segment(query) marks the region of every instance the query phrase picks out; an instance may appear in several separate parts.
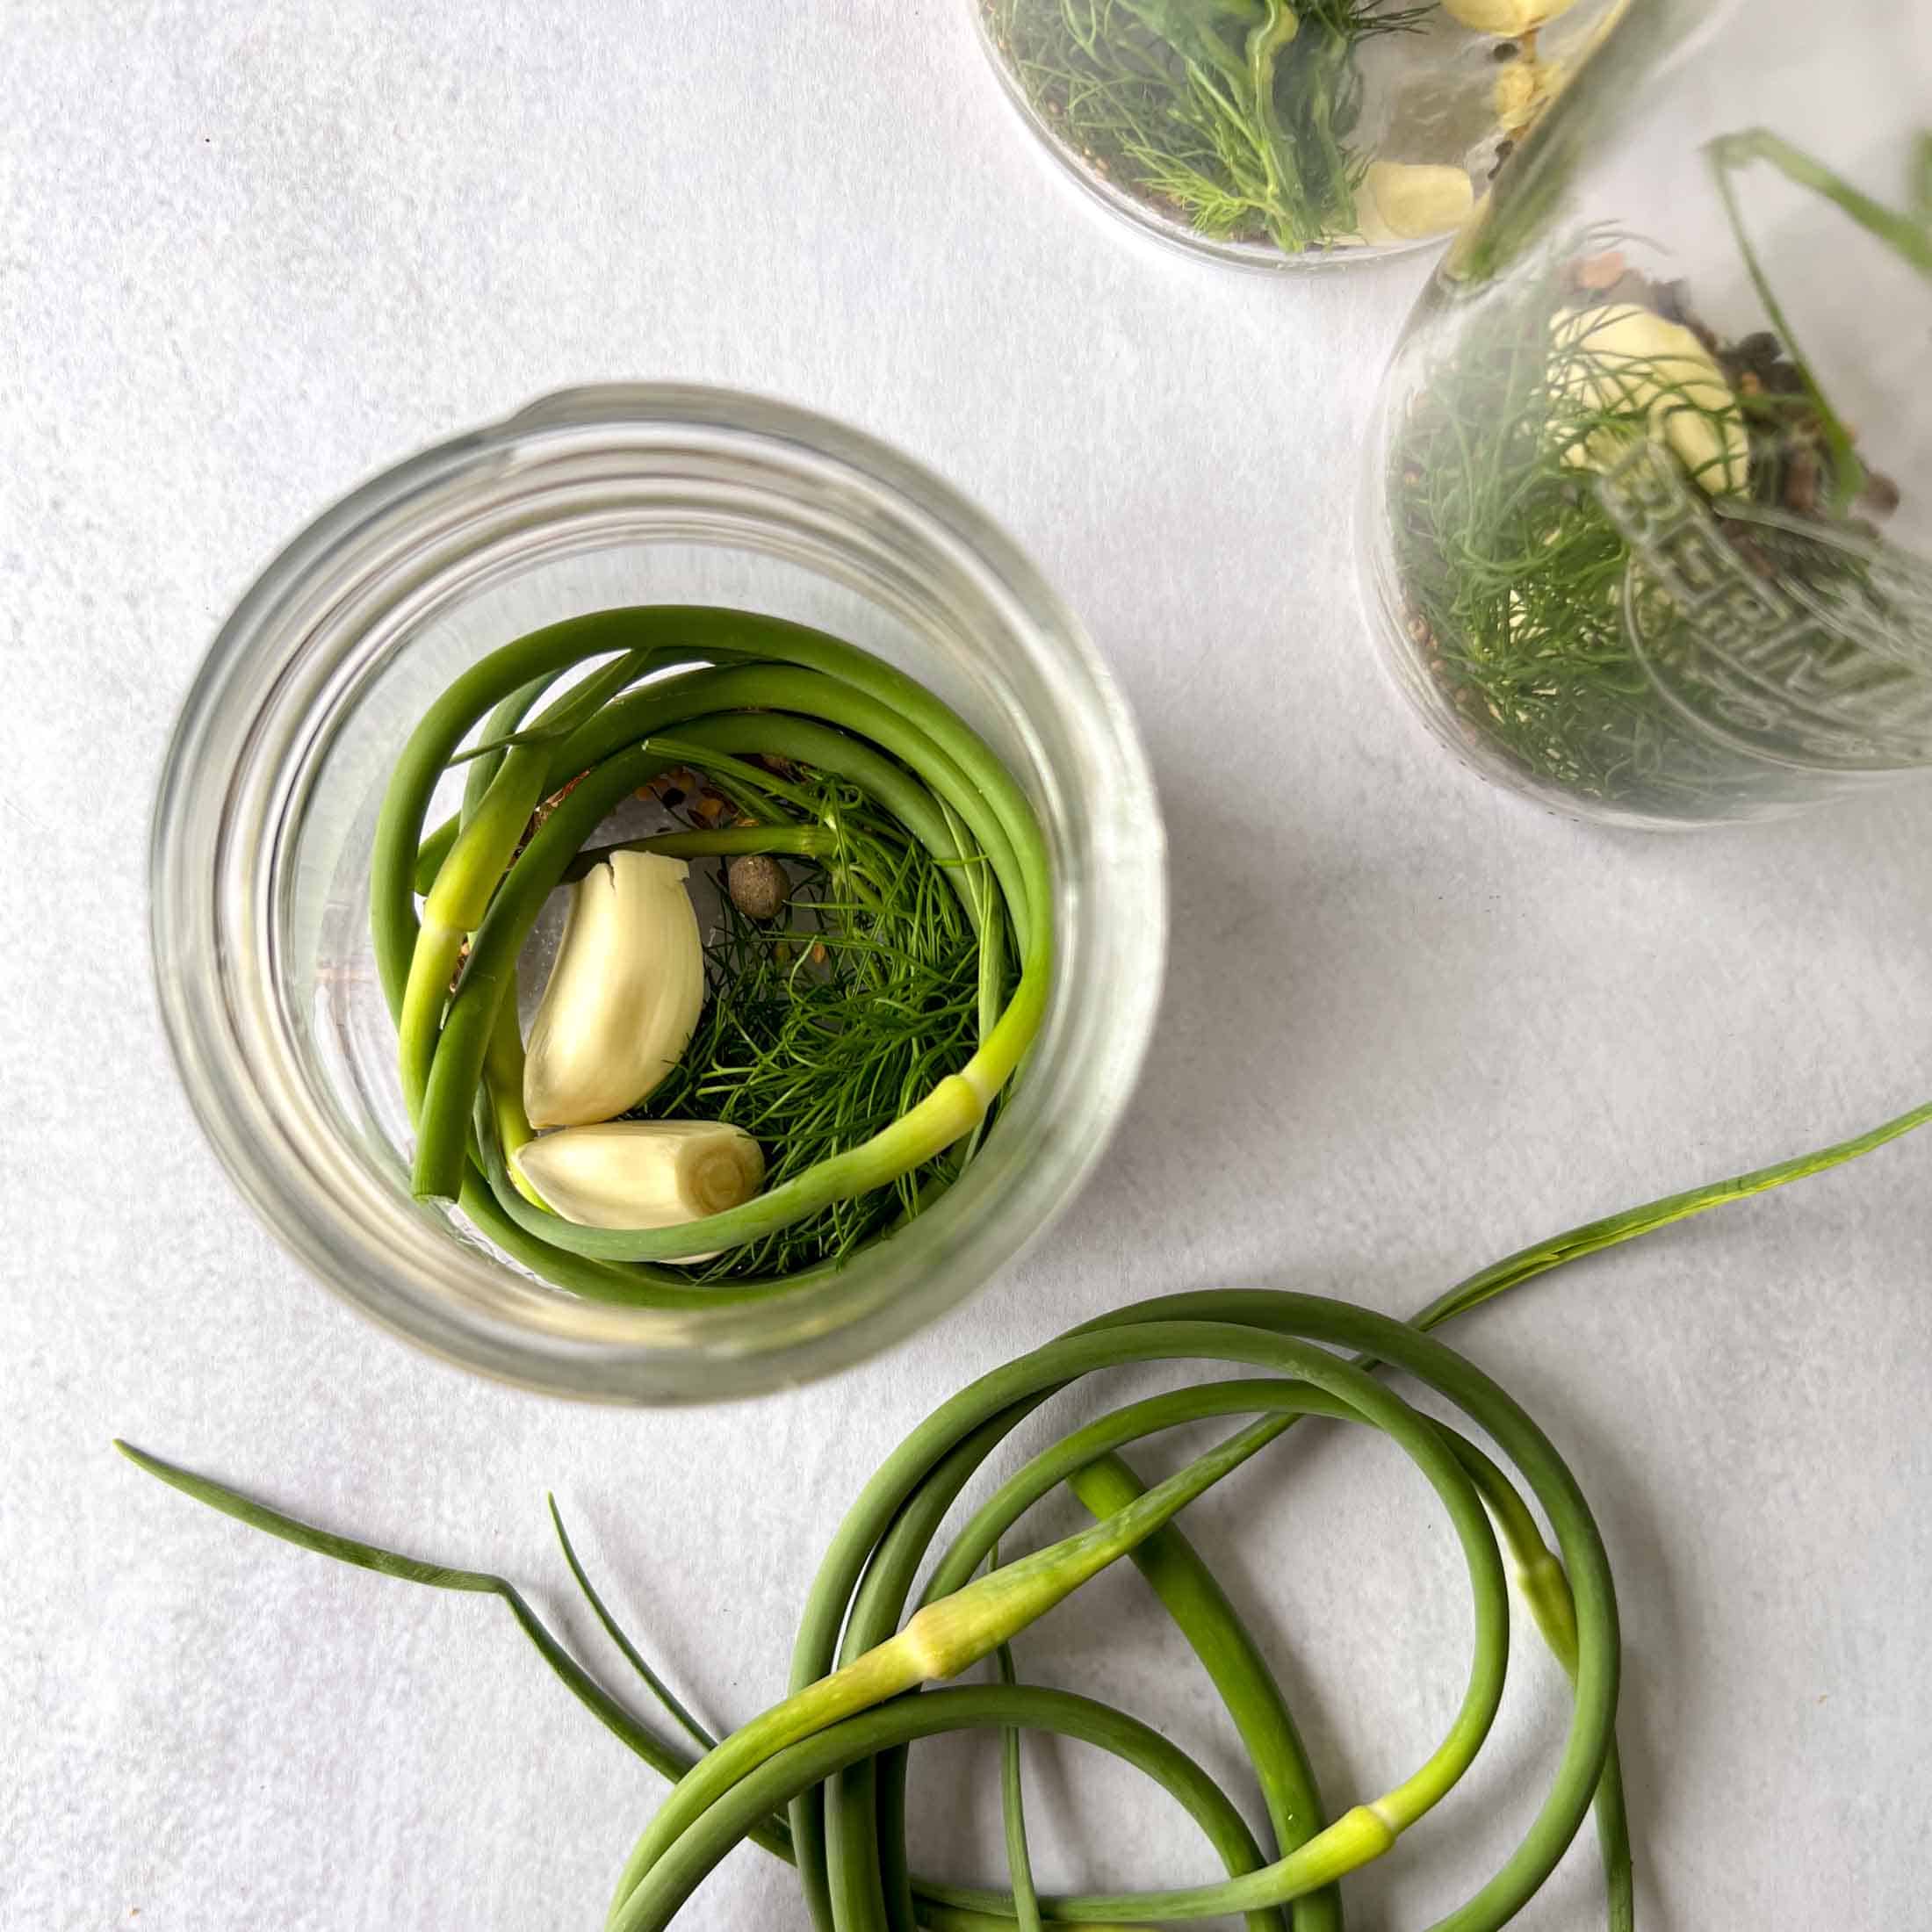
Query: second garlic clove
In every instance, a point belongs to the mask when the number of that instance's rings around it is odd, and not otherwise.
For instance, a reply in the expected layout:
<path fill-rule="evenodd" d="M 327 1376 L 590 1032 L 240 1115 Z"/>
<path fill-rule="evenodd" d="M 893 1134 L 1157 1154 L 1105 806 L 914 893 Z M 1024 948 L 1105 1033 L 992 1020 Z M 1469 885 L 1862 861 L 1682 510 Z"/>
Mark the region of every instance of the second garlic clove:
<path fill-rule="evenodd" d="M 1481 32 L 1513 38 L 1527 33 L 1568 11 L 1575 0 L 1443 0 L 1444 11 L 1462 25 Z"/>
<path fill-rule="evenodd" d="M 765 1163 L 759 1143 L 739 1128 L 718 1122 L 690 1121 L 617 1121 L 566 1128 L 528 1143 L 512 1157 L 514 1165 L 553 1212 L 579 1225 L 612 1229 L 673 1227 L 741 1205 L 757 1193 L 764 1179 Z"/>

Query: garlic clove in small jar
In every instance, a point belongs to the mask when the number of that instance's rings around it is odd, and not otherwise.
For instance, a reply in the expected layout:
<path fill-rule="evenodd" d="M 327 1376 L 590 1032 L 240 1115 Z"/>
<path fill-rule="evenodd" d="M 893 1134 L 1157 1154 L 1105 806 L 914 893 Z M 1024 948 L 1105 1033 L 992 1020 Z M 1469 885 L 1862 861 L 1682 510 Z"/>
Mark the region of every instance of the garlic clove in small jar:
<path fill-rule="evenodd" d="M 1527 33 L 1567 11 L 1575 0 L 1443 0 L 1444 11 L 1458 23 L 1476 32 L 1513 38 Z"/>
<path fill-rule="evenodd" d="M 1474 205 L 1474 184 L 1468 173 L 1460 166 L 1376 161 L 1368 165 L 1357 199 L 1358 228 L 1363 241 L 1378 246 L 1424 239 L 1449 232 L 1461 224 Z"/>
<path fill-rule="evenodd" d="M 1492 105 L 1499 126 L 1506 137 L 1517 141 L 1526 133 L 1562 89 L 1569 76 L 1569 67 L 1562 61 L 1520 59 L 1501 68 L 1492 88 Z"/>
<path fill-rule="evenodd" d="M 1552 317 L 1552 393 L 1584 412 L 1630 418 L 1633 429 L 1644 424 L 1676 454 L 1698 487 L 1712 496 L 1734 494 L 1745 488 L 1748 472 L 1749 441 L 1739 403 L 1716 360 L 1691 329 L 1636 304 L 1618 303 L 1559 313 Z M 1568 446 L 1566 461 L 1600 471 L 1611 467 L 1630 444 L 1630 433 L 1608 425 Z"/>
<path fill-rule="evenodd" d="M 626 1229 L 674 1226 L 737 1207 L 754 1197 L 764 1182 L 765 1161 L 758 1143 L 742 1129 L 724 1123 L 693 1121 L 618 1121 L 567 1128 L 529 1142 L 511 1157 L 513 1164 L 554 1213 L 580 1226 Z"/>
<path fill-rule="evenodd" d="M 575 885 L 557 956 L 527 1043 L 523 1089 L 524 1107 L 533 1127 L 570 1127 L 608 1121 L 646 1098 L 677 1063 L 695 1030 L 704 997 L 704 950 L 686 883 L 688 865 L 660 854 L 618 851 Z"/>

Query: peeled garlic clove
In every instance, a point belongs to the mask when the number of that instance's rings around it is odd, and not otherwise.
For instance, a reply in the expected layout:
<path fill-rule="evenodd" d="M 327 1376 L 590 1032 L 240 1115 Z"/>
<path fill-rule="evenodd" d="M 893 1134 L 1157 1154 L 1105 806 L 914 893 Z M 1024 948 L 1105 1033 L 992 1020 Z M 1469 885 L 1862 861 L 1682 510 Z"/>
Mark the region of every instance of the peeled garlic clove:
<path fill-rule="evenodd" d="M 1457 166 L 1376 161 L 1368 166 L 1356 202 L 1359 232 L 1366 242 L 1382 245 L 1444 234 L 1458 227 L 1472 210 L 1474 199 L 1474 184 L 1465 169 Z"/>
<path fill-rule="evenodd" d="M 1520 36 L 1567 11 L 1575 0 L 1443 0 L 1444 10 L 1455 20 L 1474 31 L 1513 38 Z"/>
<path fill-rule="evenodd" d="M 1559 313 L 1552 318 L 1552 390 L 1584 410 L 1640 419 L 1669 444 L 1701 489 L 1712 496 L 1741 491 L 1748 480 L 1748 440 L 1741 409 L 1719 366 L 1692 330 L 1636 304 L 1614 304 Z M 1605 427 L 1567 451 L 1568 461 L 1592 468 L 1607 468 L 1626 446 L 1615 429 Z"/>
<path fill-rule="evenodd" d="M 660 854 L 618 852 L 576 883 L 559 948 L 527 1043 L 523 1101 L 533 1127 L 567 1127 L 607 1121 L 644 1099 L 676 1064 L 695 1030 L 704 997 L 703 949 L 686 885 L 687 864 Z"/>
<path fill-rule="evenodd" d="M 580 1226 L 625 1229 L 674 1226 L 739 1206 L 759 1193 L 766 1167 L 759 1143 L 739 1128 L 709 1121 L 612 1121 L 568 1128 L 527 1143 L 511 1157 L 512 1165 L 556 1214 Z"/>

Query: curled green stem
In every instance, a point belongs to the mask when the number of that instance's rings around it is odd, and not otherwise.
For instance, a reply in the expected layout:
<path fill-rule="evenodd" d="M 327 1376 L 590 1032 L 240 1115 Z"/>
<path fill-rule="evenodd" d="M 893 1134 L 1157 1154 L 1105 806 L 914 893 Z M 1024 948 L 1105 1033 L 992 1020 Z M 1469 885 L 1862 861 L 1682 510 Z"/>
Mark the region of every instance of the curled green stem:
<path fill-rule="evenodd" d="M 570 620 L 491 653 L 431 705 L 398 763 L 378 822 L 371 898 L 378 962 L 398 1025 L 404 1089 L 417 1135 L 411 1183 L 419 1198 L 472 1202 L 487 1190 L 487 1223 L 517 1227 L 522 1251 L 601 1265 L 543 1269 L 572 1287 L 653 1298 L 660 1279 L 609 1272 L 675 1261 L 694 1244 L 720 1253 L 752 1244 L 843 1201 L 893 1186 L 976 1134 L 1035 1038 L 1046 1012 L 1052 967 L 1050 883 L 1044 839 L 1025 797 L 989 748 L 929 692 L 880 660 L 807 628 L 743 612 L 652 606 Z M 908 1092 L 892 1123 L 775 1184 L 746 1206 L 678 1229 L 584 1229 L 546 1213 L 509 1185 L 502 1160 L 526 1130 L 506 1090 L 515 958 L 549 892 L 570 873 L 600 819 L 682 757 L 699 759 L 750 796 L 797 803 L 801 794 L 776 774 L 734 763 L 737 753 L 791 746 L 825 770 L 846 770 L 938 859 L 990 959 L 981 958 L 981 1034 L 975 1051 L 924 1092 Z M 759 850 L 823 855 L 836 827 L 797 825 L 661 835 L 645 848 L 698 855 Z M 480 719 L 488 733 L 465 779 L 465 810 L 450 836 L 422 830 L 436 782 Z M 616 652 L 616 661 L 570 688 L 527 728 L 523 715 L 548 687 L 587 660 Z M 999 956 L 1010 931 L 1020 971 L 1009 996 Z M 630 688 L 645 670 L 679 672 Z M 420 925 L 413 899 L 417 883 L 428 886 Z"/>

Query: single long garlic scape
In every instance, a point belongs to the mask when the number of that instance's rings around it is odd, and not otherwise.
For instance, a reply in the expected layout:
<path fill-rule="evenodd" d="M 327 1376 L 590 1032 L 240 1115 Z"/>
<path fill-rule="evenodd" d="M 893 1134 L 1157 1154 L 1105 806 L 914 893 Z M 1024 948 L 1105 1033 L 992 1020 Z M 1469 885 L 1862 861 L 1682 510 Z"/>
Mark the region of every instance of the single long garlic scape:
<path fill-rule="evenodd" d="M 512 1166 L 555 1213 L 581 1226 L 631 1229 L 674 1226 L 739 1206 L 753 1196 L 763 1183 L 765 1164 L 760 1144 L 741 1128 L 724 1123 L 696 1121 L 645 1121 L 573 1127 L 530 1141 L 511 1155 Z"/>
<path fill-rule="evenodd" d="M 533 1127 L 570 1127 L 608 1121 L 644 1099 L 675 1065 L 691 1038 L 704 998 L 703 951 L 696 915 L 684 883 L 689 869 L 683 861 L 654 854 L 618 852 L 576 883 L 559 948 L 528 1041 L 523 1080 L 524 1106 Z"/>

